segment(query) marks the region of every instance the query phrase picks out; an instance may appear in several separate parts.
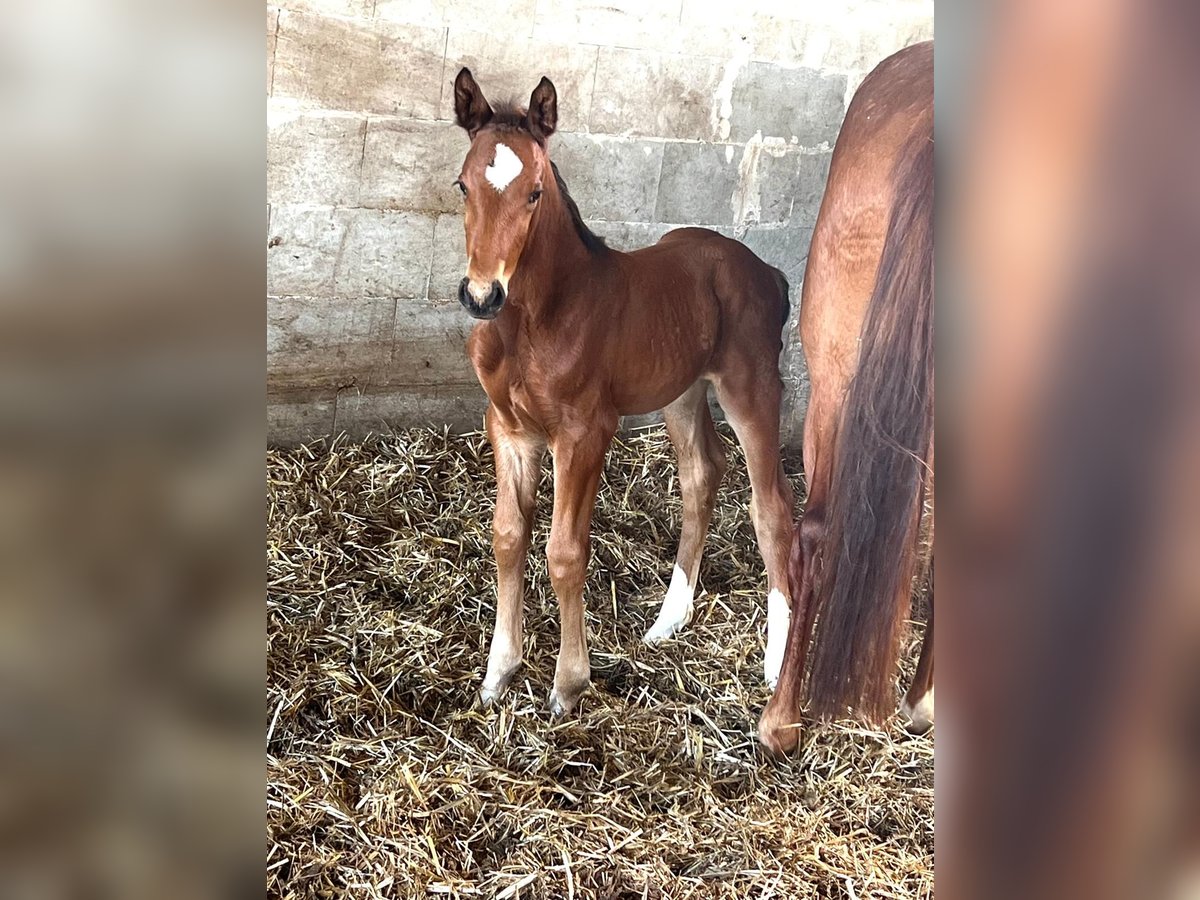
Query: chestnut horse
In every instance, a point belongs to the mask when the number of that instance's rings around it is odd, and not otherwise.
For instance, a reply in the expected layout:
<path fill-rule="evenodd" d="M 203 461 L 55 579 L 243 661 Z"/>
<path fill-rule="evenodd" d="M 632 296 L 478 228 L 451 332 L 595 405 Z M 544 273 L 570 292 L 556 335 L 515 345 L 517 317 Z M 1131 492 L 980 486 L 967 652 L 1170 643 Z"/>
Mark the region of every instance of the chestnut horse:
<path fill-rule="evenodd" d="M 933 351 L 933 43 L 926 42 L 907 47 L 880 63 L 856 90 L 835 146 L 828 181 L 813 235 L 802 293 L 800 332 L 812 387 L 802 445 L 809 493 L 789 559 L 793 612 L 780 681 L 759 722 L 760 741 L 776 752 L 791 751 L 797 743 L 807 651 L 815 620 L 820 613 L 806 698 L 814 717 L 836 716 L 852 709 L 877 722 L 890 714 L 899 640 L 911 601 L 913 579 L 920 562 L 922 509 L 932 499 L 934 358 Z M 915 729 L 929 728 L 933 714 L 933 621 L 931 612 L 915 679 L 905 704 Z"/>
<path fill-rule="evenodd" d="M 548 140 L 557 126 L 555 86 L 544 77 L 531 95 L 528 109 L 491 106 L 466 68 L 455 78 L 455 117 L 472 141 L 456 183 L 464 194 L 467 270 L 459 290 L 461 304 L 479 322 L 469 338 L 468 353 L 487 396 L 486 429 L 496 457 L 497 499 L 493 530 L 498 576 L 497 620 L 481 694 L 486 703 L 501 695 L 522 661 L 524 567 L 530 540 L 541 461 L 547 446 L 554 457 L 554 506 L 546 560 L 559 605 L 561 642 L 549 707 L 559 715 L 572 709 L 591 681 L 582 608 L 592 513 L 607 450 L 621 416 L 662 410 L 680 465 L 683 520 L 675 567 L 660 613 L 644 638 L 650 643 L 669 637 L 690 620 L 701 554 L 726 460 L 705 399 L 710 382 L 745 451 L 752 487 L 751 513 L 768 578 L 768 636 L 764 672 L 769 683 L 776 679 L 786 639 L 789 606 L 786 556 L 792 539 L 792 493 L 779 459 L 779 418 L 782 387 L 778 364 L 789 303 L 786 278 L 743 245 L 706 229 L 686 228 L 669 232 L 656 245 L 628 253 L 613 250 L 587 228 L 548 154 Z"/>

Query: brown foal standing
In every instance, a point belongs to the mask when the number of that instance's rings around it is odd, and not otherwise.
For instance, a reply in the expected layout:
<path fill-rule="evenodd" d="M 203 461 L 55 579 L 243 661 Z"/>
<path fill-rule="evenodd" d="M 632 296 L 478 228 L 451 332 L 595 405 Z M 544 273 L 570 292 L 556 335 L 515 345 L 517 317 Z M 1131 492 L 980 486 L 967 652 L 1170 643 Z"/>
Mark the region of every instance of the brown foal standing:
<path fill-rule="evenodd" d="M 646 635 L 648 643 L 668 637 L 689 622 L 703 545 L 726 461 L 705 400 L 710 382 L 746 453 L 753 492 L 751 512 L 768 577 L 769 606 L 765 676 L 773 685 L 782 657 L 788 618 L 787 556 L 792 536 L 792 494 L 779 459 L 781 331 L 788 311 L 787 280 L 743 245 L 706 229 L 688 228 L 668 232 L 656 245 L 629 253 L 614 251 L 588 230 L 549 156 L 547 143 L 556 128 L 557 102 L 553 83 L 543 77 L 525 109 L 492 108 L 465 67 L 455 79 L 455 116 L 472 141 L 457 182 L 465 198 L 467 271 L 460 287 L 460 302 L 479 322 L 469 338 L 468 353 L 489 400 L 485 421 L 498 469 L 493 541 L 498 571 L 497 621 L 482 690 L 485 703 L 500 696 L 521 664 L 524 574 L 542 457 L 548 446 L 555 462 L 553 521 L 547 549 L 549 573 L 560 607 L 561 642 L 550 706 L 556 714 L 572 710 L 590 682 L 583 600 L 593 509 L 606 453 L 621 416 L 661 410 L 679 459 L 684 518 L 674 573 L 659 616 Z"/>
<path fill-rule="evenodd" d="M 760 718 L 759 739 L 780 753 L 796 747 L 809 639 L 819 612 L 806 700 L 814 717 L 832 717 L 854 710 L 877 722 L 891 714 L 899 638 L 912 598 L 912 579 L 920 564 L 922 511 L 933 492 L 933 43 L 908 46 L 879 64 L 856 91 L 835 146 L 827 185 L 814 231 L 803 285 L 800 331 L 812 387 L 802 446 L 809 494 L 790 559 L 795 608 L 778 688 Z M 930 727 L 933 717 L 933 619 L 930 615 L 915 681 L 904 705 L 916 731 Z"/>

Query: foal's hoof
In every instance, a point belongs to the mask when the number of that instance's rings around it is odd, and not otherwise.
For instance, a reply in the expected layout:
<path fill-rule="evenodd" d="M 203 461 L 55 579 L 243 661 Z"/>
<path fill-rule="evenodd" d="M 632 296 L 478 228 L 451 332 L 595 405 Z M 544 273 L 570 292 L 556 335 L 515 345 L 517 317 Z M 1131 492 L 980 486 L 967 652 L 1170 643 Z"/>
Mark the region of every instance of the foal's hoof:
<path fill-rule="evenodd" d="M 479 692 L 479 698 L 481 706 L 486 709 L 490 707 L 501 699 L 506 689 L 505 685 L 494 688 L 483 686 Z"/>
<path fill-rule="evenodd" d="M 653 645 L 671 638 L 689 624 L 694 614 L 694 609 L 690 604 L 685 613 L 680 616 L 665 615 L 661 612 L 658 618 L 643 637 L 643 642 L 648 645 Z"/>
<path fill-rule="evenodd" d="M 513 679 L 515 670 L 504 678 L 485 679 L 480 688 L 479 695 L 481 705 L 486 709 L 499 701 L 507 691 Z"/>
<path fill-rule="evenodd" d="M 578 705 L 580 699 L 587 689 L 588 685 L 586 682 L 582 687 L 571 690 L 561 690 L 556 688 L 551 691 L 548 701 L 547 708 L 555 718 L 562 718 L 572 713 Z"/>

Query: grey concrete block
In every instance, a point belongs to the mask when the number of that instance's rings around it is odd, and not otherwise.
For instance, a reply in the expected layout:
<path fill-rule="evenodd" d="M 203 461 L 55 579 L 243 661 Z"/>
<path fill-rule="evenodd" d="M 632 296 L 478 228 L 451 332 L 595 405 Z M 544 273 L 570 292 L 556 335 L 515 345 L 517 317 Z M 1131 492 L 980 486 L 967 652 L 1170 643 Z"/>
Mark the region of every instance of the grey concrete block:
<path fill-rule="evenodd" d="M 336 391 L 330 389 L 323 392 L 306 392 L 290 395 L 274 395 L 268 397 L 266 413 L 267 417 L 267 441 L 270 446 L 293 446 L 330 436 L 333 431 Z"/>
<path fill-rule="evenodd" d="M 803 442 L 803 427 L 810 397 L 810 385 L 806 376 L 798 381 L 785 381 L 783 396 L 781 402 L 781 440 L 784 446 L 801 449 Z"/>
<path fill-rule="evenodd" d="M 358 204 L 359 178 L 366 124 L 364 119 L 354 116 L 302 115 L 291 109 L 274 106 L 268 109 L 268 153 L 267 172 L 268 200 L 273 203 L 302 203 L 350 206 Z"/>
<path fill-rule="evenodd" d="M 440 112 L 441 119 L 454 120 L 453 79 L 462 65 L 470 68 L 490 101 L 501 102 L 512 100 L 526 106 L 531 93 L 543 75 L 553 80 L 558 96 L 559 130 L 567 132 L 586 130 L 591 107 L 593 85 L 595 80 L 597 47 L 583 44 L 562 44 L 525 37 L 517 38 L 489 33 L 451 29 L 447 44 L 444 83 Z"/>
<path fill-rule="evenodd" d="M 471 331 L 478 323 L 468 315 L 458 302 L 401 301 L 397 303 L 392 358 L 386 376 L 380 383 L 397 386 L 463 384 L 465 393 L 473 393 L 478 381 L 466 352 L 466 342 Z"/>
<path fill-rule="evenodd" d="M 741 67 L 734 83 L 731 97 L 730 140 L 747 142 L 759 131 L 766 137 L 780 137 L 789 142 L 795 137 L 801 147 L 814 147 L 826 142 L 831 146 L 840 128 L 845 103 L 846 75 L 838 73 L 825 73 L 809 68 L 788 68 L 770 63 L 751 62 Z"/>
<path fill-rule="evenodd" d="M 348 229 L 335 277 L 334 290 L 340 296 L 354 297 L 425 298 L 427 289 L 433 245 L 434 217 L 428 214 L 369 209 L 346 210 Z"/>
<path fill-rule="evenodd" d="M 575 134 L 561 134 L 552 139 L 550 153 L 584 218 L 620 221 L 649 221 L 653 219 L 664 144 L 656 142 L 634 141 Z"/>
<path fill-rule="evenodd" d="M 667 35 L 678 26 L 681 0 L 538 0 L 533 33 L 533 37 L 572 41 L 585 40 L 590 43 L 613 46 L 653 48 L 659 46 Z"/>
<path fill-rule="evenodd" d="M 802 282 L 813 228 L 804 226 L 774 227 L 753 226 L 742 237 L 743 242 L 764 261 L 783 271 L 789 282 L 793 307 L 799 304 L 799 287 Z"/>
<path fill-rule="evenodd" d="M 419 385 L 381 390 L 344 390 L 338 394 L 334 426 L 335 433 L 345 433 L 350 439 L 358 439 L 372 433 L 387 433 L 393 430 L 412 427 L 448 427 L 456 433 L 483 431 L 483 418 L 487 403 L 485 394 L 477 384 L 474 390 L 464 385 Z"/>
<path fill-rule="evenodd" d="M 307 11 L 327 15 L 366 18 L 371 17 L 375 0 L 286 0 L 287 9 Z"/>
<path fill-rule="evenodd" d="M 459 214 L 443 214 L 438 217 L 435 226 L 432 265 L 428 293 L 429 300 L 457 300 L 459 285 L 466 272 L 467 258 L 463 217 Z"/>
<path fill-rule="evenodd" d="M 807 191 L 811 190 L 814 167 L 803 154 L 796 150 L 789 150 L 781 141 L 773 144 L 760 143 L 757 138 L 744 148 L 742 161 L 739 165 L 739 189 L 734 199 L 737 205 L 736 218 L 739 223 L 785 223 L 792 217 L 798 197 L 807 198 Z"/>
<path fill-rule="evenodd" d="M 279 17 L 279 9 L 269 7 L 267 11 L 266 37 L 267 41 L 267 95 L 271 94 L 273 80 L 277 30 Z"/>
<path fill-rule="evenodd" d="M 375 17 L 384 20 L 427 25 L 448 26 L 452 29 L 467 29 L 476 32 L 476 38 L 485 37 L 480 31 L 486 28 L 486 37 L 504 36 L 519 40 L 528 38 L 532 31 L 537 0 L 489 0 L 483 8 L 477 0 L 376 0 Z M 446 70 L 447 77 L 452 77 L 456 70 L 448 64 Z"/>
<path fill-rule="evenodd" d="M 934 18 L 931 4 L 925 12 L 914 6 L 897 3 L 876 3 L 871 11 L 856 18 L 853 28 L 841 28 L 832 36 L 824 65 L 867 73 L 884 59 L 902 48 L 934 37 Z"/>
<path fill-rule="evenodd" d="M 396 302 L 388 299 L 268 298 L 267 358 L 268 392 L 283 393 L 349 385 L 367 385 L 384 380 L 391 358 Z"/>
<path fill-rule="evenodd" d="M 691 144 L 676 143 L 664 145 L 662 170 L 654 219 L 664 222 L 704 224 L 730 224 L 733 220 L 732 199 L 739 186 L 739 166 L 743 149 L 731 145 Z"/>
<path fill-rule="evenodd" d="M 664 54 L 660 52 L 601 47 L 599 56 L 589 129 L 595 133 L 624 134 L 693 140 L 708 140 L 714 137 L 716 126 L 716 92 L 724 71 L 724 61 L 716 58 Z"/>
<path fill-rule="evenodd" d="M 800 155 L 798 174 L 794 192 L 794 198 L 790 220 L 794 224 L 803 225 L 811 228 L 815 224 L 827 182 L 832 152 L 823 152 L 815 154 L 804 154 Z"/>
<path fill-rule="evenodd" d="M 445 44 L 445 29 L 331 18 L 302 12 L 284 12 L 280 18 L 275 56 L 274 96 L 294 98 L 319 108 L 371 112 L 426 118 L 436 117 L 442 86 L 441 81 Z"/>
<path fill-rule="evenodd" d="M 453 183 L 458 176 L 470 144 L 464 132 L 451 123 L 371 119 L 367 130 L 361 182 L 361 206 L 377 208 L 394 208 L 427 212 L 460 212 L 463 204 L 461 195 Z"/>
<path fill-rule="evenodd" d="M 347 231 L 347 212 L 326 207 L 309 208 L 275 204 L 272 208 L 267 251 L 267 290 L 272 295 L 328 296 L 333 293 L 335 272 Z"/>

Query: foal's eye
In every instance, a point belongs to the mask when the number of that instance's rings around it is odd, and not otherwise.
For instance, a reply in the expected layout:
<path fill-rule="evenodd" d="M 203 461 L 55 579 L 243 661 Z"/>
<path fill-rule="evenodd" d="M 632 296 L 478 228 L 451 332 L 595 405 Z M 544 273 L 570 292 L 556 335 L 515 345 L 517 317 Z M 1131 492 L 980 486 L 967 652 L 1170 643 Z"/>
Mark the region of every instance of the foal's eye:
<path fill-rule="evenodd" d="M 542 194 L 542 190 L 534 190 L 529 196 L 529 203 L 536 203 Z"/>
<path fill-rule="evenodd" d="M 459 179 L 457 179 L 452 183 L 459 188 L 464 198 L 467 194 L 467 188 L 465 184 Z"/>

